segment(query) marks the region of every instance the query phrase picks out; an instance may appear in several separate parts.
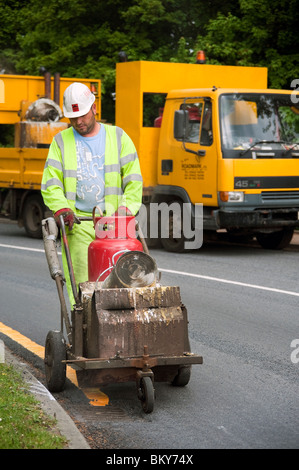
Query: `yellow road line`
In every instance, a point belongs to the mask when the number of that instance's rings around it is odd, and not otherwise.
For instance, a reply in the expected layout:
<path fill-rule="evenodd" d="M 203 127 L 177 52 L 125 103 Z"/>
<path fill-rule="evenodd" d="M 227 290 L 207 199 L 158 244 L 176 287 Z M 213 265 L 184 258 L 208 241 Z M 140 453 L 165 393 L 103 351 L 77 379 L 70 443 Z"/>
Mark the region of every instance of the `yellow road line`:
<path fill-rule="evenodd" d="M 82 390 L 87 398 L 90 400 L 90 404 L 93 406 L 104 406 L 108 405 L 109 401 L 109 397 L 100 390 L 101 389 L 95 388 L 84 388 Z"/>
<path fill-rule="evenodd" d="M 37 356 L 44 360 L 45 348 L 31 340 L 17 331 L 0 322 L 0 332 L 7 336 Z M 109 402 L 109 397 L 105 394 L 98 388 L 87 388 L 82 390 L 83 392 L 90 401 L 90 404 L 94 406 L 106 406 Z M 77 377 L 75 370 L 68 366 L 67 365 L 66 374 L 67 378 L 75 385 L 78 387 Z"/>

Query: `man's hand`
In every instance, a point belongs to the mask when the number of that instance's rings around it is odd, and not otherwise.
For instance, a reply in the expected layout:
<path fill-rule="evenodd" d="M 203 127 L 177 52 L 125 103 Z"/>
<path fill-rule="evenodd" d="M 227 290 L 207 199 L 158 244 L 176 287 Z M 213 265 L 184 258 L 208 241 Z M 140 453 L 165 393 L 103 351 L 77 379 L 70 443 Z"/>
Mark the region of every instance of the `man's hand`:
<path fill-rule="evenodd" d="M 71 209 L 67 208 L 66 208 L 58 210 L 54 215 L 54 218 L 58 227 L 60 227 L 60 223 L 59 219 L 60 215 L 62 215 L 64 220 L 65 225 L 69 225 L 68 226 L 71 231 L 75 222 L 75 216 L 74 212 Z"/>

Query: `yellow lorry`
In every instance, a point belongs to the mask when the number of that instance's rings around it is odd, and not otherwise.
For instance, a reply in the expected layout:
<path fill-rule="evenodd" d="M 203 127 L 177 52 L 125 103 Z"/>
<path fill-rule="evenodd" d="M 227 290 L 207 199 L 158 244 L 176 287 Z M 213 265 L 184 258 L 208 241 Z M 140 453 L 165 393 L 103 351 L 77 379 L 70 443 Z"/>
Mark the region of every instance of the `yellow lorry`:
<path fill-rule="evenodd" d="M 63 118 L 61 107 L 64 91 L 73 81 L 80 81 L 88 85 L 95 94 L 98 113 L 97 118 L 100 119 L 101 107 L 101 83 L 99 79 L 86 80 L 71 78 L 63 78 L 55 73 L 53 77 L 46 71 L 44 77 L 40 76 L 0 75 L 0 121 L 1 133 L 12 131 L 13 142 L 4 147 L 0 141 L 0 216 L 18 221 L 19 226 L 24 227 L 28 236 L 35 238 L 42 238 L 41 220 L 51 214 L 44 204 L 40 192 L 42 174 L 49 146 L 55 134 L 68 126 L 68 120 Z"/>
<path fill-rule="evenodd" d="M 299 100 L 295 90 L 281 90 L 267 89 L 267 69 L 258 67 L 241 67 L 195 64 L 161 63 L 139 61 L 119 63 L 116 68 L 116 123 L 132 137 L 139 155 L 144 182 L 144 202 L 150 207 L 154 204 L 172 206 L 174 202 L 189 208 L 193 228 L 200 227 L 196 222 L 196 213 L 200 214 L 204 235 L 211 236 L 225 231 L 228 237 L 255 237 L 263 248 L 278 249 L 286 247 L 292 238 L 294 229 L 298 226 L 299 190 Z M 154 232 L 154 238 L 159 239 L 166 250 L 179 252 L 185 249 L 187 237 L 183 230 L 174 232 L 177 221 L 177 213 L 169 211 L 160 218 L 158 233 Z M 151 95 L 153 99 L 157 95 L 166 95 L 166 100 L 159 110 L 162 115 L 148 124 L 145 118 L 145 106 Z M 170 235 L 163 236 L 163 223 L 168 225 L 165 233 Z M 151 226 L 146 236 L 152 238 Z M 199 204 L 202 208 L 201 213 L 195 210 Z"/>
<path fill-rule="evenodd" d="M 183 251 L 197 228 L 202 225 L 204 236 L 210 237 L 226 231 L 228 237 L 255 236 L 262 247 L 276 249 L 285 248 L 292 238 L 294 229 L 298 226 L 299 196 L 299 100 L 295 90 L 267 90 L 267 69 L 259 67 L 239 67 L 202 64 L 185 64 L 137 61 L 119 63 L 116 67 L 115 123 L 126 131 L 135 143 L 139 157 L 144 182 L 143 207 L 148 209 L 147 239 L 150 245 L 159 240 L 167 251 Z M 63 118 L 52 124 L 44 123 L 44 127 L 51 128 L 40 143 L 35 136 L 38 122 L 26 120 L 28 104 L 44 96 L 41 77 L 18 77 L 0 75 L 0 123 L 15 124 L 15 148 L 0 148 L 0 211 L 24 224 L 28 235 L 39 236 L 41 219 L 44 215 L 40 197 L 40 182 L 47 151 L 43 146 L 48 146 L 52 136 L 67 124 Z M 96 92 L 100 120 L 100 80 L 81 80 Z M 184 227 L 181 218 L 187 214 L 190 218 L 193 232 L 178 231 L 177 226 Z M 158 206 L 160 217 L 153 230 L 150 209 Z M 74 80 L 60 78 L 60 101 L 67 85 Z M 181 214 L 171 210 L 174 203 L 181 208 Z M 15 81 L 7 92 L 10 77 Z M 160 216 L 166 205 L 169 211 Z M 23 79 L 29 82 L 21 86 Z M 155 103 L 153 115 L 151 103 Z"/>

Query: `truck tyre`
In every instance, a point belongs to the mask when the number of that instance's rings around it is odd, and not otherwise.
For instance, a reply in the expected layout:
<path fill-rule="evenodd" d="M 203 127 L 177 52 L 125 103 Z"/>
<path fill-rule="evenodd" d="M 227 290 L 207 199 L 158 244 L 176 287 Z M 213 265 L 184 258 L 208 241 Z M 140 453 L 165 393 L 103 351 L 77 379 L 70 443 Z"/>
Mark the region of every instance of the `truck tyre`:
<path fill-rule="evenodd" d="M 167 220 L 165 217 L 164 221 L 161 217 L 161 243 L 163 247 L 166 251 L 173 252 L 185 252 L 184 244 L 185 246 L 185 238 L 183 232 L 182 208 L 182 207 L 181 208 L 181 221 L 176 220 L 174 215 L 171 211 Z M 178 227 L 180 232 L 180 237 L 174 237 L 174 227 L 176 223 L 180 223 L 180 227 Z M 163 227 L 163 224 L 168 224 L 169 233 L 169 237 L 163 237 L 163 234 L 167 233 L 166 230 L 166 226 Z M 175 200 L 168 203 L 169 206 L 174 203 L 178 203 L 180 201 Z"/>
<path fill-rule="evenodd" d="M 23 221 L 25 230 L 28 236 L 32 238 L 42 238 L 42 220 L 44 216 L 45 206 L 41 196 L 37 194 L 32 194 L 25 199 L 23 210 Z"/>
<path fill-rule="evenodd" d="M 263 248 L 268 249 L 273 249 L 280 250 L 286 248 L 289 244 L 293 237 L 294 229 L 286 229 L 275 232 L 269 233 L 260 233 L 256 234 L 256 238 L 258 242 Z"/>

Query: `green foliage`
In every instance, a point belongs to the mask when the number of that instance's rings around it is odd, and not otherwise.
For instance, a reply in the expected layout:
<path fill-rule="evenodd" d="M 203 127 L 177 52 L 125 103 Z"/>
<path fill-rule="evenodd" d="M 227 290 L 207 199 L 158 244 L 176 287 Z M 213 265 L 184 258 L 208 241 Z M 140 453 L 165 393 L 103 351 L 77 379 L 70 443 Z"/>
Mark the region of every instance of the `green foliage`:
<path fill-rule="evenodd" d="M 9 365 L 5 364 L 0 364 L 0 449 L 63 449 L 66 443 L 65 438 L 54 432 L 55 421 L 44 413 L 35 399 L 32 394 L 28 392 L 28 386 L 22 379 L 21 375 Z"/>
<path fill-rule="evenodd" d="M 299 18 L 297 0 L 241 0 L 237 1 L 203 0 L 84 0 L 46 0 L 0 0 L 0 16 L 2 20 L 0 31 L 0 71 L 3 67 L 7 73 L 15 73 L 39 75 L 41 65 L 53 73 L 58 72 L 63 76 L 101 78 L 105 103 L 112 100 L 111 95 L 114 91 L 115 65 L 119 59 L 118 55 L 121 50 L 125 51 L 129 60 L 142 60 L 184 62 L 194 62 L 197 50 L 205 50 L 208 63 L 231 65 L 265 66 L 269 68 L 269 87 L 289 88 L 291 80 L 299 76 L 299 55 L 297 27 Z"/>
<path fill-rule="evenodd" d="M 14 125 L 8 124 L 0 124 L 0 147 L 14 147 L 14 143 L 15 129 Z"/>
<path fill-rule="evenodd" d="M 240 9 L 238 13 L 234 15 L 230 13 L 226 14 L 219 12 L 215 19 L 211 19 L 208 23 L 203 34 L 197 36 L 196 47 L 205 50 L 208 58 L 208 62 L 228 65 L 255 66 L 261 66 L 268 67 L 269 83 L 270 88 L 290 88 L 291 81 L 299 76 L 299 67 L 298 36 L 296 32 L 299 16 L 296 0 L 239 0 Z"/>

